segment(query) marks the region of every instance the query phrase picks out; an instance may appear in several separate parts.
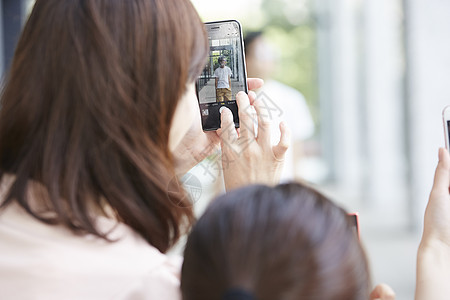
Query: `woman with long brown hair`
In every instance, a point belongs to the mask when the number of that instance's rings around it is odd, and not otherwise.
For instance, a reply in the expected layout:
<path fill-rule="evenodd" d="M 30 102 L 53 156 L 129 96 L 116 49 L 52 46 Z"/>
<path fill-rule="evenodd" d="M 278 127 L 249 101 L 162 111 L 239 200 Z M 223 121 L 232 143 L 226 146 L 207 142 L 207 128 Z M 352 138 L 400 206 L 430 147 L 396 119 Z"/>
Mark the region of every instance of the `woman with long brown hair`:
<path fill-rule="evenodd" d="M 241 130 L 236 133 L 230 110 L 222 112 L 222 131 L 205 134 L 201 128 L 200 115 L 193 82 L 203 67 L 208 51 L 208 44 L 203 25 L 189 0 L 37 0 L 21 35 L 12 64 L 1 95 L 0 125 L 0 289 L 2 299 L 99 299 L 122 298 L 173 299 L 178 297 L 178 270 L 164 254 L 193 222 L 193 212 L 180 186 L 170 186 L 172 193 L 168 193 L 169 184 L 177 176 L 184 173 L 221 144 L 223 153 L 232 159 L 224 171 L 227 188 L 231 189 L 252 182 L 275 183 L 288 145 L 289 131 L 281 125 L 282 137 L 279 144 L 272 147 L 264 129 L 267 124 L 260 115 L 260 105 L 253 94 L 238 93 L 237 101 L 242 112 L 252 104 L 259 115 L 260 133 L 257 138 L 252 130 L 253 120 L 245 114 L 240 114 Z M 250 90 L 263 84 L 258 80 L 249 80 Z M 241 149 L 243 139 L 254 142 Z"/>

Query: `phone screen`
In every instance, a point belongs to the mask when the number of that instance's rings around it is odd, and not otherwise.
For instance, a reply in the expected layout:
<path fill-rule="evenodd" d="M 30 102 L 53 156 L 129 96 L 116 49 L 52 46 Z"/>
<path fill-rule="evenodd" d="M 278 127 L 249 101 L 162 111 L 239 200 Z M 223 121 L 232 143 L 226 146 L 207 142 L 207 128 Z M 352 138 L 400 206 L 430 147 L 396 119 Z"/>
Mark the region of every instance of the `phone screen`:
<path fill-rule="evenodd" d="M 209 22 L 205 24 L 210 46 L 209 55 L 202 73 L 199 77 L 196 84 L 196 89 L 199 102 L 202 121 L 203 130 L 215 130 L 220 128 L 220 116 L 219 109 L 224 106 L 230 109 L 233 113 L 235 126 L 239 128 L 238 108 L 236 102 L 236 95 L 239 91 L 243 91 L 247 92 L 245 61 L 243 45 L 242 30 L 239 21 L 232 20 L 232 21 Z"/>
<path fill-rule="evenodd" d="M 447 136 L 448 134 L 446 144 L 447 150 L 448 150 L 450 146 L 449 147 L 450 135 L 450 120 L 447 120 Z"/>
<path fill-rule="evenodd" d="M 349 213 L 348 216 L 350 220 L 350 222 L 356 236 L 360 239 L 359 219 L 359 217 L 358 213 Z"/>

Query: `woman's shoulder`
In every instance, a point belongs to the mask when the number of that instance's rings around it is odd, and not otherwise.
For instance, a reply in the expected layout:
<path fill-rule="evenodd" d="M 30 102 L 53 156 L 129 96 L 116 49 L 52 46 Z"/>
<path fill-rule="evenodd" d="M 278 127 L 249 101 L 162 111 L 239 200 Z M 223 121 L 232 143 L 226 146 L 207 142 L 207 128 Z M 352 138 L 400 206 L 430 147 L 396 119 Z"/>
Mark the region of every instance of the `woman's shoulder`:
<path fill-rule="evenodd" d="M 98 217 L 97 225 L 104 232 L 108 232 L 108 236 L 113 242 L 107 241 L 92 235 L 76 236 L 68 229 L 62 226 L 48 225 L 38 221 L 27 214 L 16 204 L 7 207 L 0 215 L 0 251 L 0 290 L 15 296 L 19 293 L 22 298 L 33 297 L 29 292 L 38 293 L 47 299 L 112 299 L 180 299 L 179 291 L 179 276 L 181 268 L 181 259 L 169 257 L 150 245 L 127 225 L 105 217 Z M 31 283 L 30 289 L 23 289 L 24 283 Z"/>
<path fill-rule="evenodd" d="M 113 298 L 116 299 L 158 299 L 177 300 L 181 299 L 180 285 L 181 256 L 178 260 L 173 257 L 166 257 L 165 263 L 147 273 L 139 280 L 134 282 Z"/>

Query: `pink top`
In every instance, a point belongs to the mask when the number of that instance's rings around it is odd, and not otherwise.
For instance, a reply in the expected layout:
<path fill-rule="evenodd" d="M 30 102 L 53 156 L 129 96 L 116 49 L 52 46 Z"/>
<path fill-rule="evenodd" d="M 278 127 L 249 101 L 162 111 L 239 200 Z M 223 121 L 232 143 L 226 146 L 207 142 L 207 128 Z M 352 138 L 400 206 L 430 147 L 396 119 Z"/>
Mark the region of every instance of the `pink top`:
<path fill-rule="evenodd" d="M 113 239 L 121 238 L 119 241 L 111 243 L 91 235 L 77 236 L 63 226 L 47 225 L 34 219 L 15 203 L 0 212 L 0 299 L 26 299 L 155 299 L 162 300 L 181 299 L 179 288 L 179 278 L 181 263 L 181 257 L 170 258 L 151 246 L 128 226 L 105 217 L 98 217 L 98 229 L 106 231 L 115 227 L 109 236 Z M 4 196 L 5 184 L 0 187 L 0 203 Z"/>

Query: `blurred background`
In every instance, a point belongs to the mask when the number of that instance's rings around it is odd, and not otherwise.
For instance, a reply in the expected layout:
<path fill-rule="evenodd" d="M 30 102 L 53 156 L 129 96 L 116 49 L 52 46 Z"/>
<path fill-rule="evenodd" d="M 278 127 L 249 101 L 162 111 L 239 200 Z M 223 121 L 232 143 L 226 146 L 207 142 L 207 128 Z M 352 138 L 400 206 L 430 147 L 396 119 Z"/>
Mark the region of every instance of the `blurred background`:
<path fill-rule="evenodd" d="M 444 106 L 450 104 L 450 1 L 434 0 L 234 0 L 223 1 L 192 0 L 204 21 L 238 19 L 242 24 L 244 32 L 262 31 L 265 42 L 274 50 L 276 63 L 272 78 L 300 91 L 306 101 L 315 126 L 314 134 L 303 141 L 303 156 L 294 166 L 301 177 L 317 186 L 322 191 L 350 211 L 358 211 L 360 215 L 361 237 L 369 255 L 374 282 L 386 282 L 394 288 L 400 300 L 413 299 L 414 292 L 416 251 L 420 240 L 424 212 L 432 182 L 439 147 L 445 146 L 441 113 Z"/>
<path fill-rule="evenodd" d="M 293 156 L 297 158 L 290 167 L 293 171 L 292 177 L 305 179 L 350 211 L 356 211 L 360 213 L 361 238 L 367 250 L 371 264 L 374 282 L 385 282 L 394 288 L 399 300 L 413 299 L 415 278 L 415 258 L 422 227 L 423 215 L 431 185 L 439 147 L 444 146 L 441 109 L 450 102 L 450 1 L 438 0 L 296 0 L 191 0 L 204 21 L 236 19 L 241 22 L 245 35 L 259 30 L 265 46 L 256 51 L 256 66 L 259 60 L 270 59 L 272 63 L 270 78 L 288 89 L 301 92 L 298 102 L 288 105 L 289 113 L 301 120 L 309 117 L 314 127 L 301 136 L 301 154 L 294 152 Z M 0 0 L 0 70 L 3 74 L 8 69 L 20 29 L 34 1 L 26 0 Z M 203 195 L 197 203 L 198 208 L 204 206 L 217 189 L 208 187 L 209 183 L 204 182 Z M 296 108 L 301 101 L 307 108 L 308 114 Z"/>

